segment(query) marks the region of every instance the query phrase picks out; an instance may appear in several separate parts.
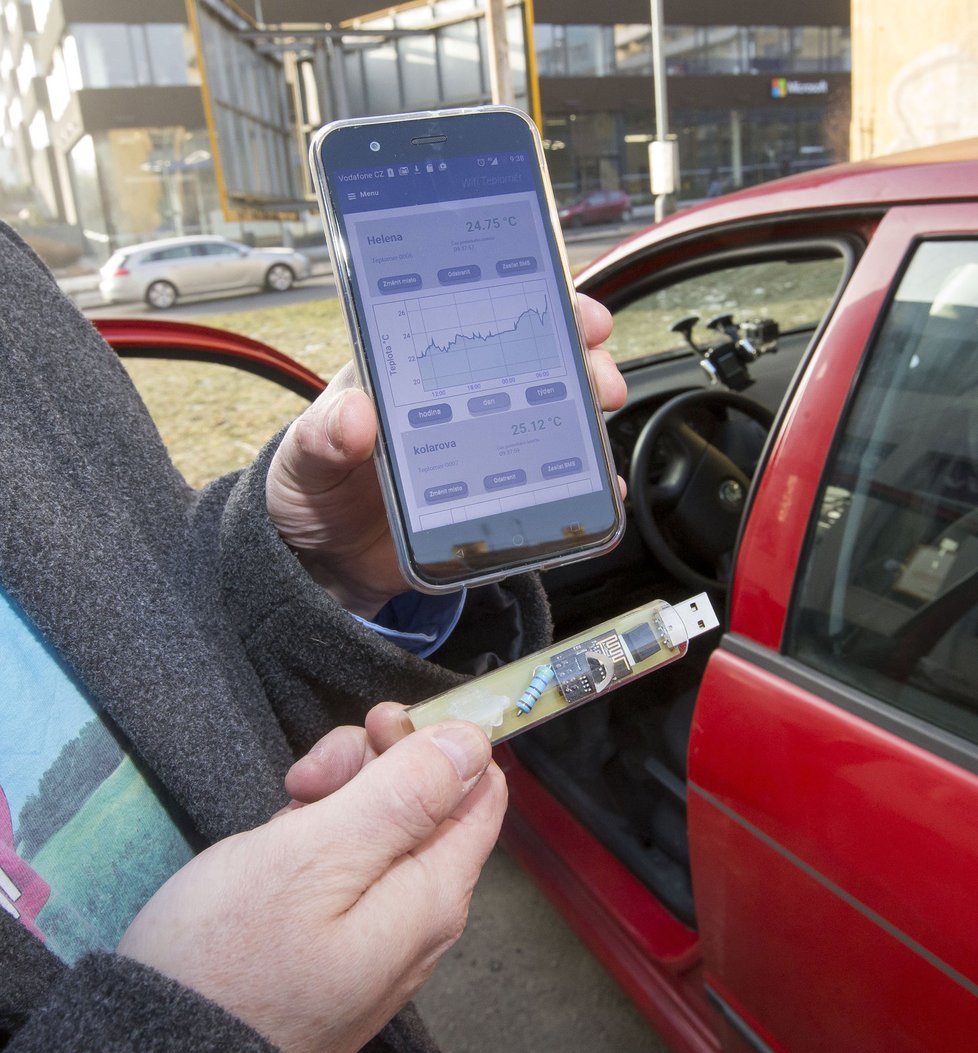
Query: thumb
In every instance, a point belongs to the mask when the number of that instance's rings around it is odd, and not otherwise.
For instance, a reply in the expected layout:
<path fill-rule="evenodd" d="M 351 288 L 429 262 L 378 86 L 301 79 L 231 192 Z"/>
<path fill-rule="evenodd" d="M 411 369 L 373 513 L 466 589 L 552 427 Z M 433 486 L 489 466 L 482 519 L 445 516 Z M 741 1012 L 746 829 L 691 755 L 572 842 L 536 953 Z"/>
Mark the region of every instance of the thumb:
<path fill-rule="evenodd" d="M 307 842 L 343 846 L 334 857 L 343 861 L 339 872 L 330 875 L 332 889 L 351 906 L 373 884 L 382 877 L 395 860 L 423 845 L 457 808 L 488 767 L 492 755 L 489 740 L 479 728 L 466 722 L 450 720 L 407 736 L 361 770 L 357 776 L 326 799 L 282 817 L 283 821 L 309 822 L 302 833 Z"/>
<path fill-rule="evenodd" d="M 291 426 L 276 453 L 270 474 L 273 479 L 306 495 L 321 495 L 331 490 L 349 476 L 351 472 L 370 459 L 376 438 L 376 416 L 371 400 L 363 391 L 334 380 L 317 400 Z"/>

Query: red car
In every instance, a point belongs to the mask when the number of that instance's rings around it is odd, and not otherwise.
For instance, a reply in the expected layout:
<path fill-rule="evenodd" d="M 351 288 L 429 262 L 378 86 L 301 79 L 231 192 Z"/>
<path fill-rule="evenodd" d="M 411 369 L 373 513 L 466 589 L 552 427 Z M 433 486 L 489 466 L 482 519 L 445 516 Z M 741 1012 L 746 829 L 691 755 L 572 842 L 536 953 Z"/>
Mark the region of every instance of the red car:
<path fill-rule="evenodd" d="M 557 210 L 561 225 L 565 228 L 575 228 L 590 224 L 621 222 L 630 218 L 631 212 L 631 200 L 625 192 L 618 190 L 597 190 L 589 193 L 569 205 L 562 206 Z"/>
<path fill-rule="evenodd" d="M 978 141 L 792 177 L 681 212 L 614 250 L 580 275 L 578 287 L 606 303 L 617 316 L 611 346 L 629 383 L 629 402 L 607 420 L 620 471 L 629 478 L 629 529 L 614 553 L 546 575 L 558 633 L 562 637 L 655 597 L 676 601 L 706 587 L 722 615 L 720 631 L 696 639 L 685 659 L 500 746 L 511 802 L 503 838 L 672 1047 L 682 1051 L 972 1051 L 978 1031 L 978 913 L 971 902 L 978 865 Z M 317 381 L 292 372 L 289 382 L 315 391 Z M 139 335 L 108 332 L 121 345 Z M 272 356 L 259 369 L 285 368 Z"/>

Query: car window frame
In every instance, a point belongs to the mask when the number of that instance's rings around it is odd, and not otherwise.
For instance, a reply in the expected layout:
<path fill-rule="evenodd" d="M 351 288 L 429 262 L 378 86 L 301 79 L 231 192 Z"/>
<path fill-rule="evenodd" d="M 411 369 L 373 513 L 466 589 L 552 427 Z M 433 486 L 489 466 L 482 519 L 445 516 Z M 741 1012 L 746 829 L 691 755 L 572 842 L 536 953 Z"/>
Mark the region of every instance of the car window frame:
<path fill-rule="evenodd" d="M 824 252 L 828 259 L 831 252 L 842 258 L 843 266 L 839 282 L 826 310 L 814 328 L 812 339 L 803 357 L 807 357 L 837 306 L 865 247 L 865 243 L 854 234 L 841 233 L 834 235 L 819 235 L 808 238 L 792 237 L 758 246 L 754 244 L 722 249 L 659 269 L 653 266 L 657 251 L 648 253 L 649 271 L 645 279 L 632 284 L 625 295 L 613 293 L 601 297 L 601 301 L 613 315 L 643 298 L 671 285 L 733 266 L 760 263 L 785 254 L 796 254 L 801 258 L 815 250 Z M 681 343 L 682 338 L 677 333 L 677 349 L 616 362 L 625 376 L 633 369 L 637 370 L 655 363 L 694 357 L 694 352 Z M 580 291 L 590 292 L 586 284 Z"/>

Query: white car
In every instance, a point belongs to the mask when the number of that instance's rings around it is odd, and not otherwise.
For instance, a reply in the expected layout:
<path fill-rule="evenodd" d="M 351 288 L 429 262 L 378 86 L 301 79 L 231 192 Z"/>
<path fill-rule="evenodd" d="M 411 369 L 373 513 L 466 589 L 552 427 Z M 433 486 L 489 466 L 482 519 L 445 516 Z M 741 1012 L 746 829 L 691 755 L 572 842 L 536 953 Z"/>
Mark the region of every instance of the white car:
<path fill-rule="evenodd" d="M 100 270 L 99 290 L 104 302 L 109 303 L 143 300 L 154 309 L 170 308 L 180 298 L 233 290 L 267 288 L 281 293 L 291 288 L 295 281 L 308 277 L 311 271 L 310 259 L 301 253 L 287 248 L 252 248 L 219 236 L 196 235 L 171 238 L 134 245 L 117 251 Z"/>

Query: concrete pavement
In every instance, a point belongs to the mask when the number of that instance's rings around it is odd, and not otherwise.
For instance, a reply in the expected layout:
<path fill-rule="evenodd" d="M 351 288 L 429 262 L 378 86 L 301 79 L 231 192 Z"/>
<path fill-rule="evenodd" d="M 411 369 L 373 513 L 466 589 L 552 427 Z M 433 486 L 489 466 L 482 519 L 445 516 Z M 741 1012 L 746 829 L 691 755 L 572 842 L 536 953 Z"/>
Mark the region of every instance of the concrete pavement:
<path fill-rule="evenodd" d="M 668 1049 L 538 888 L 506 853 L 497 848 L 488 862 L 473 897 L 468 927 L 458 943 L 446 954 L 415 1001 L 444 1053 L 668 1053 Z"/>

